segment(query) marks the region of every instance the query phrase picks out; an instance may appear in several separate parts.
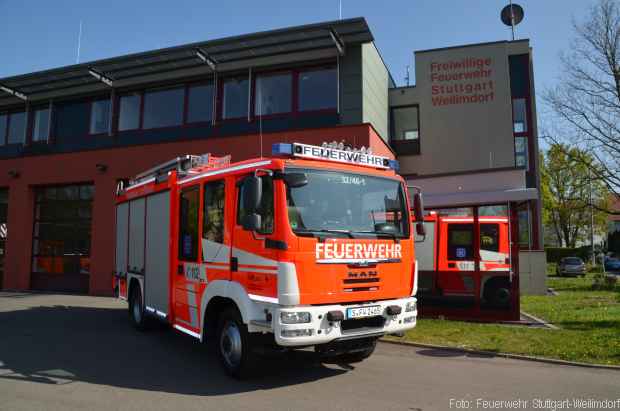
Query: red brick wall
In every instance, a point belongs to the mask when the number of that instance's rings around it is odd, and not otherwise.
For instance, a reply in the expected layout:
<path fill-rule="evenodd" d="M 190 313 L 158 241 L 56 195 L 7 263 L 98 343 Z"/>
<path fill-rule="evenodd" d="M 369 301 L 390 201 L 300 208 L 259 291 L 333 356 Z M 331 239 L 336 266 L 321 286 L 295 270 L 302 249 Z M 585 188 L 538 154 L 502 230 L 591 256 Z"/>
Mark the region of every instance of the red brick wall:
<path fill-rule="evenodd" d="M 111 295 L 111 280 L 114 267 L 114 225 L 115 221 L 114 192 L 117 179 L 130 177 L 155 165 L 183 154 L 200 154 L 210 152 L 217 156 L 231 154 L 233 162 L 260 156 L 260 140 L 256 134 L 160 144 L 42 156 L 34 156 L 0 161 L 0 187 L 9 187 L 8 234 L 3 288 L 8 289 L 29 289 L 30 282 L 34 197 L 33 186 L 67 184 L 89 182 L 95 185 L 92 219 L 90 295 Z M 358 147 L 372 147 L 376 154 L 395 157 L 369 124 L 291 131 L 263 135 L 263 155 L 270 155 L 272 142 L 301 142 L 318 145 L 324 141 L 343 140 Z M 97 163 L 108 165 L 106 172 L 100 172 L 94 167 Z M 20 174 L 18 178 L 11 178 L 8 174 L 9 170 L 16 170 Z"/>

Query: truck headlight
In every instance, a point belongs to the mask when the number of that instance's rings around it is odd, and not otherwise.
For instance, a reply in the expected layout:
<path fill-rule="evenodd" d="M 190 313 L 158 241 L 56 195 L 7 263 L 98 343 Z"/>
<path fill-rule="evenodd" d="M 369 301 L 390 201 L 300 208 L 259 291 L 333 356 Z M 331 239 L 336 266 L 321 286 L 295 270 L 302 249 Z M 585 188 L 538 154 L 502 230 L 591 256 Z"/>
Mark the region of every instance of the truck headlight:
<path fill-rule="evenodd" d="M 311 322 L 311 314 L 308 312 L 281 312 L 280 314 L 281 324 L 294 324 L 307 323 Z"/>
<path fill-rule="evenodd" d="M 417 307 L 417 306 L 415 301 L 411 301 L 406 304 L 406 307 L 405 312 L 409 312 L 416 311 Z"/>

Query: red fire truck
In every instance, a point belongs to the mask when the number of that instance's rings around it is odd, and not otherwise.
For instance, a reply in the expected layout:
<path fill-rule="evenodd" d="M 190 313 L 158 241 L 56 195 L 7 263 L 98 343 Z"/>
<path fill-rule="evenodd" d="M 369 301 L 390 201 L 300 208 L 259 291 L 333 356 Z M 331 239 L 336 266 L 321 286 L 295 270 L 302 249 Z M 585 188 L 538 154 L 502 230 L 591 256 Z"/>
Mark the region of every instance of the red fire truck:
<path fill-rule="evenodd" d="M 398 162 L 365 151 L 291 143 L 273 145 L 273 156 L 235 163 L 208 155 L 180 157 L 142 173 L 117 190 L 116 223 L 116 269 L 115 282 L 120 298 L 128 300 L 130 319 L 138 329 L 145 329 L 147 321 L 157 318 L 201 341 L 214 341 L 226 372 L 239 378 L 251 370 L 257 347 L 267 345 L 286 347 L 314 347 L 320 354 L 338 356 L 341 361 L 359 361 L 373 353 L 378 338 L 387 333 L 401 333 L 416 326 L 416 299 L 417 275 L 407 189 L 402 178 L 396 174 Z M 417 192 L 414 198 L 416 214 L 422 216 L 420 196 Z"/>
<path fill-rule="evenodd" d="M 510 241 L 508 216 L 478 216 L 479 234 L 479 247 L 475 243 L 474 219 L 472 216 L 444 215 L 431 211 L 424 219 L 426 230 L 426 237 L 416 244 L 417 256 L 420 261 L 421 283 L 421 292 L 428 294 L 438 294 L 443 297 L 449 298 L 453 297 L 458 300 L 474 298 L 478 288 L 475 283 L 479 281 L 479 297 L 485 305 L 499 308 L 507 306 L 510 302 L 510 269 Z M 475 266 L 477 259 L 479 266 Z"/>

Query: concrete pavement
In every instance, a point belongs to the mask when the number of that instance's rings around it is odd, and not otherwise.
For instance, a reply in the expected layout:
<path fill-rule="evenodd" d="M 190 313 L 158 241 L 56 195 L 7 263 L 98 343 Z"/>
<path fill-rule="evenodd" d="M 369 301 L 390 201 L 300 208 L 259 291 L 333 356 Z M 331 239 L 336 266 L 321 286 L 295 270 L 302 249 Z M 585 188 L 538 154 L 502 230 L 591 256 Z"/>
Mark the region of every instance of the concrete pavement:
<path fill-rule="evenodd" d="M 599 370 L 462 354 L 454 352 L 380 344 L 375 354 L 367 361 L 350 367 L 319 363 L 311 352 L 302 351 L 263 361 L 260 376 L 250 381 L 237 382 L 224 375 L 214 355 L 192 338 L 161 326 L 145 334 L 134 331 L 128 321 L 125 304 L 114 299 L 79 296 L 0 293 L 0 409 L 13 410 L 49 409 L 60 410 L 85 409 L 97 410 L 124 409 L 214 409 L 223 410 L 250 409 L 269 410 L 290 409 L 421 410 L 488 409 L 492 404 L 477 400 L 522 400 L 528 409 L 552 409 L 534 401 L 574 399 L 618 400 L 615 406 L 620 409 L 620 371 Z"/>

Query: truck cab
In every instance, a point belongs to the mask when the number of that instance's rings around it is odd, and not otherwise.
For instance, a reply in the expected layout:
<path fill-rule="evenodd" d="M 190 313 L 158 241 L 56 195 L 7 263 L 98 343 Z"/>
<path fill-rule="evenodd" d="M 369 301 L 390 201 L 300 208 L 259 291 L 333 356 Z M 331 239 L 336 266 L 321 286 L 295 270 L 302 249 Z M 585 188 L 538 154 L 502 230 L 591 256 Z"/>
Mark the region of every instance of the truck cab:
<path fill-rule="evenodd" d="M 162 167 L 157 171 L 144 174 L 119 191 L 117 201 L 117 283 L 121 298 L 128 299 L 132 321 L 140 329 L 152 317 L 165 321 L 178 330 L 200 339 L 216 342 L 224 368 L 234 376 L 240 376 L 252 367 L 253 352 L 258 341 L 282 347 L 314 347 L 320 353 L 358 361 L 372 354 L 377 338 L 388 333 L 401 333 L 415 326 L 417 314 L 415 294 L 417 282 L 409 199 L 404 181 L 394 170 L 395 161 L 364 152 L 292 143 L 273 145 L 273 157 L 224 164 L 213 158 L 191 159 L 189 166 Z"/>

